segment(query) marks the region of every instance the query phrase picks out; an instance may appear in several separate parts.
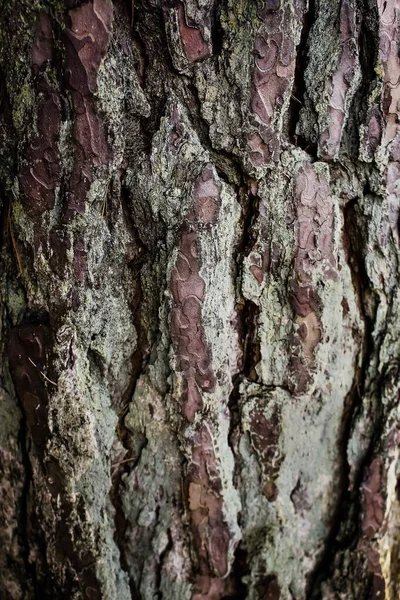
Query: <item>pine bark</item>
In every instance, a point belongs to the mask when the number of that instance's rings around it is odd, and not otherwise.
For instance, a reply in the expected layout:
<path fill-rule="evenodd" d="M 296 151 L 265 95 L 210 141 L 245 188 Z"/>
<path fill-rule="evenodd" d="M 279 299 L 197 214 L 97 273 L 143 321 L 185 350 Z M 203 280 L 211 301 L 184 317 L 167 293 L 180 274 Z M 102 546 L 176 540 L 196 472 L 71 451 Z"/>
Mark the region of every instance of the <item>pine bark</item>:
<path fill-rule="evenodd" d="M 86 0 L 0 0 L 0 209 L 1 213 L 0 314 L 0 597 L 5 599 L 204 600 L 240 599 L 273 600 L 398 600 L 400 592 L 399 378 L 400 325 L 399 310 L 400 111 L 399 0 Z"/>

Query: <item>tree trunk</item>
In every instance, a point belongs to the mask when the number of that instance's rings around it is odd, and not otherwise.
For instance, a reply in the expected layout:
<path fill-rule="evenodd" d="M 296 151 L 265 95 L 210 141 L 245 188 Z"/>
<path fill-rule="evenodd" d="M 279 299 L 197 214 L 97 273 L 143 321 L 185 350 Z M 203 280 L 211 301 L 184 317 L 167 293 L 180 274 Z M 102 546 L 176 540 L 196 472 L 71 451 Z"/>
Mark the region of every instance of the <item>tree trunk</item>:
<path fill-rule="evenodd" d="M 2 217 L 0 310 L 2 363 L 0 369 L 0 597 L 5 599 L 206 600 L 238 599 L 283 600 L 398 600 L 400 592 L 399 378 L 400 344 L 399 292 L 400 118 L 399 0 L 139 0 L 0 0 L 0 168 Z"/>

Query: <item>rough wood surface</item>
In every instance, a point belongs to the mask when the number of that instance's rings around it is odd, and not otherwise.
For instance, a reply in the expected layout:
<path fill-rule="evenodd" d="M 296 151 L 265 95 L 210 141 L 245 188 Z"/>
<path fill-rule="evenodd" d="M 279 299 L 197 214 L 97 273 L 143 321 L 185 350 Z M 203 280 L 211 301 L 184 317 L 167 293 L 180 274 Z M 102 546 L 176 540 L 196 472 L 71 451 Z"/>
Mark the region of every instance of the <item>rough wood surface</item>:
<path fill-rule="evenodd" d="M 0 597 L 5 599 L 204 600 L 240 599 L 279 600 L 398 600 L 400 592 L 399 393 L 400 351 L 399 285 L 400 135 L 400 0 L 50 0 L 0 0 L 0 207 L 2 217 L 0 283 L 0 537 Z"/>

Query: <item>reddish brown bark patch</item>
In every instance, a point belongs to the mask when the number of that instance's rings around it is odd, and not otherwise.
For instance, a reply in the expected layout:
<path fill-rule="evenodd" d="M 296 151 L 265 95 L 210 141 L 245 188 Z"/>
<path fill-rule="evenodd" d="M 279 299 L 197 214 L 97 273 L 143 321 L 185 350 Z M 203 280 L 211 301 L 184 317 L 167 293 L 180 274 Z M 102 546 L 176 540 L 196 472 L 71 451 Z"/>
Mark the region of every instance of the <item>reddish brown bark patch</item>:
<path fill-rule="evenodd" d="M 261 400 L 260 405 L 252 407 L 249 413 L 249 430 L 251 442 L 256 451 L 263 474 L 263 482 L 262 491 L 269 501 L 275 501 L 279 491 L 275 483 L 283 458 L 279 444 L 281 429 L 281 412 L 279 407 L 275 405 L 272 410 L 269 416 L 266 416 L 265 406 Z"/>
<path fill-rule="evenodd" d="M 181 1 L 178 7 L 178 24 L 183 47 L 186 57 L 189 62 L 192 62 L 203 59 L 211 54 L 208 43 L 205 41 L 201 32 L 198 28 L 188 26 L 186 20 L 184 5 Z"/>
<path fill-rule="evenodd" d="M 264 275 L 269 271 L 270 265 L 270 257 L 268 252 L 264 251 L 261 255 L 255 252 L 251 253 L 249 257 L 253 262 L 249 268 L 250 272 L 260 285 L 262 284 L 264 279 Z"/>
<path fill-rule="evenodd" d="M 94 171 L 94 167 L 109 162 L 110 155 L 105 131 L 101 121 L 95 110 L 93 102 L 91 98 L 86 98 L 75 92 L 72 94 L 74 106 L 76 113 L 73 131 L 75 142 L 75 160 L 73 172 L 69 183 L 68 202 L 68 206 L 65 214 L 65 218 L 70 218 L 76 213 L 83 214 L 85 210 L 85 203 L 87 193 L 93 180 Z"/>
<path fill-rule="evenodd" d="M 215 180 L 212 165 L 204 166 L 194 185 L 192 206 L 180 233 L 177 258 L 171 273 L 170 286 L 172 300 L 171 319 L 171 331 L 178 364 L 177 370 L 182 376 L 181 402 L 185 421 L 182 426 L 184 436 L 188 423 L 194 423 L 198 414 L 203 408 L 204 394 L 214 391 L 216 384 L 216 377 L 213 370 L 210 351 L 204 334 L 202 306 L 205 295 L 205 283 L 200 274 L 199 247 L 199 231 L 206 230 L 218 220 L 220 205 L 220 184 Z M 195 572 L 193 598 L 205 600 L 216 600 L 223 597 L 231 584 L 228 577 L 228 559 L 231 536 L 228 525 L 224 519 L 224 503 L 219 463 L 216 455 L 212 436 L 213 426 L 208 415 L 204 413 L 201 422 L 197 422 L 187 441 L 190 458 L 188 462 L 184 493 L 193 543 Z M 174 126 L 179 128 L 179 120 L 175 114 Z"/>
<path fill-rule="evenodd" d="M 65 30 L 66 48 L 65 72 L 69 86 L 72 90 L 72 97 L 75 114 L 73 133 L 75 144 L 75 158 L 73 170 L 69 184 L 67 207 L 64 214 L 64 219 L 68 221 L 77 213 L 83 214 L 85 210 L 85 203 L 87 194 L 94 176 L 94 168 L 100 165 L 107 164 L 111 158 L 104 126 L 96 110 L 92 94 L 97 91 L 97 76 L 99 67 L 108 47 L 111 32 L 112 18 L 112 4 L 107 0 L 94 0 L 93 3 L 85 4 L 69 12 L 71 26 Z"/>
<path fill-rule="evenodd" d="M 219 215 L 220 201 L 220 184 L 216 184 L 211 165 L 207 165 L 203 170 L 201 174 L 196 181 L 194 195 L 194 206 L 195 216 L 198 221 L 207 224 L 215 223 Z"/>
<path fill-rule="evenodd" d="M 398 51 L 399 24 L 398 21 L 398 2 L 388 2 L 384 0 L 378 0 L 377 4 L 379 16 L 379 57 L 382 62 L 384 71 L 383 78 L 384 90 L 382 102 L 382 107 L 386 124 L 384 139 L 384 144 L 387 145 L 395 139 L 398 135 L 398 129 L 400 102 L 400 59 Z"/>
<path fill-rule="evenodd" d="M 45 68 L 47 62 L 51 61 L 53 56 L 53 39 L 51 22 L 49 16 L 42 12 L 37 19 L 33 44 L 31 58 L 33 67 L 41 70 L 44 66 Z"/>
<path fill-rule="evenodd" d="M 384 517 L 386 502 L 386 477 L 383 464 L 380 458 L 375 458 L 371 463 L 367 471 L 365 480 L 362 485 L 362 509 L 363 511 L 361 529 L 362 535 L 359 546 L 366 558 L 368 571 L 374 576 L 374 581 L 375 597 L 379 597 L 378 592 L 384 589 L 384 583 L 380 563 L 378 550 L 374 542 L 374 540 L 381 530 L 384 522 Z"/>
<path fill-rule="evenodd" d="M 50 85 L 43 71 L 47 63 L 51 61 L 53 54 L 53 44 L 51 24 L 49 16 L 42 14 L 38 17 L 32 51 L 32 69 L 37 78 L 37 85 L 41 95 L 37 104 L 37 126 L 38 134 L 30 142 L 18 176 L 20 186 L 22 203 L 27 211 L 32 217 L 36 217 L 53 208 L 55 200 L 55 188 L 60 185 L 61 172 L 58 139 L 61 120 L 60 100 L 58 95 Z"/>
<path fill-rule="evenodd" d="M 255 587 L 257 594 L 258 600 L 280 600 L 280 587 L 278 583 L 277 577 L 274 575 L 269 575 L 263 577 L 259 579 Z"/>
<path fill-rule="evenodd" d="M 376 457 L 372 462 L 367 472 L 367 476 L 362 486 L 363 511 L 362 528 L 363 535 L 370 539 L 379 531 L 383 523 L 385 507 L 385 500 L 384 496 L 386 483 L 383 471 L 383 466 L 380 459 Z"/>
<path fill-rule="evenodd" d="M 296 177 L 294 187 L 294 214 L 296 249 L 294 258 L 295 278 L 290 282 L 289 293 L 290 301 L 295 314 L 295 328 L 292 338 L 292 355 L 291 359 L 294 382 L 294 390 L 298 393 L 304 392 L 310 380 L 314 361 L 315 350 L 322 337 L 322 327 L 320 319 L 321 304 L 318 292 L 312 281 L 314 271 L 318 270 L 318 278 L 324 280 L 337 280 L 336 260 L 333 253 L 334 245 L 334 220 L 332 202 L 328 185 L 324 178 L 313 170 L 312 165 L 306 165 Z"/>
<path fill-rule="evenodd" d="M 188 501 L 191 523 L 193 542 L 199 564 L 198 569 L 200 574 L 196 579 L 196 585 L 201 591 L 197 598 L 214 598 L 216 590 L 223 590 L 225 585 L 217 579 L 226 576 L 228 569 L 228 554 L 230 535 L 229 529 L 223 518 L 223 499 L 221 495 L 222 487 L 211 435 L 206 425 L 203 425 L 195 435 L 193 442 L 192 458 L 188 468 Z"/>
<path fill-rule="evenodd" d="M 197 256 L 197 245 L 198 241 L 196 232 L 184 232 L 181 237 L 177 261 L 171 275 L 171 289 L 173 301 L 172 316 L 172 334 L 178 360 L 178 368 L 183 377 L 182 403 L 184 415 L 189 422 L 193 422 L 196 412 L 202 408 L 201 390 L 209 392 L 215 388 L 215 377 L 211 365 L 209 352 L 204 337 L 204 333 L 201 321 L 202 317 L 202 302 L 204 297 L 205 285 L 199 274 L 199 264 Z"/>
<path fill-rule="evenodd" d="M 384 126 L 382 113 L 379 106 L 375 104 L 368 110 L 366 118 L 367 126 L 367 130 L 361 137 L 360 144 L 369 158 L 372 159 L 382 140 L 382 137 Z"/>
<path fill-rule="evenodd" d="M 279 2 L 267 1 L 262 12 L 264 23 L 263 29 L 257 36 L 254 43 L 255 63 L 253 74 L 252 107 L 253 112 L 263 124 L 269 125 L 275 109 L 279 109 L 283 104 L 284 94 L 291 84 L 294 76 L 296 52 L 292 27 L 293 16 L 289 6 L 281 8 Z"/>
<path fill-rule="evenodd" d="M 177 260 L 171 274 L 170 284 L 173 303 L 171 315 L 172 336 L 178 360 L 178 368 L 183 377 L 182 396 L 183 411 L 186 418 L 189 422 L 193 422 L 197 411 L 202 409 L 203 403 L 200 392 L 212 392 L 215 387 L 216 380 L 212 369 L 210 353 L 205 339 L 202 321 L 202 304 L 205 292 L 205 284 L 199 272 L 200 268 L 198 256 L 198 235 L 196 229 L 204 225 L 211 225 L 217 220 L 220 206 L 220 184 L 215 181 L 212 168 L 209 163 L 203 169 L 195 183 L 193 195 L 193 207 L 187 217 L 187 223 L 182 231 L 179 243 Z"/>
<path fill-rule="evenodd" d="M 196 579 L 193 590 L 193 594 L 191 600 L 219 600 L 224 597 L 230 597 L 226 595 L 227 586 L 227 582 L 225 579 L 217 578 L 212 578 L 208 576 L 199 575 Z"/>
<path fill-rule="evenodd" d="M 278 159 L 279 149 L 280 147 L 277 135 L 270 126 L 264 126 L 260 125 L 257 131 L 249 132 L 246 137 L 246 146 L 248 154 L 248 159 L 253 167 L 259 167 L 274 162 Z"/>
<path fill-rule="evenodd" d="M 83 283 L 86 280 L 88 272 L 87 253 L 85 247 L 85 241 L 82 236 L 78 236 L 74 244 L 74 274 L 76 281 Z"/>
<path fill-rule="evenodd" d="M 108 146 L 104 129 L 99 116 L 97 114 L 91 98 L 86 98 L 77 93 L 72 94 L 75 111 L 74 136 L 77 143 L 77 159 L 85 165 L 90 162 L 95 166 L 106 163 L 108 159 Z"/>
<path fill-rule="evenodd" d="M 340 54 L 338 67 L 327 83 L 328 88 L 331 90 L 328 111 L 328 126 L 322 133 L 320 139 L 320 147 L 321 155 L 326 159 L 331 159 L 335 157 L 339 151 L 345 115 L 346 105 L 346 96 L 355 74 L 356 64 L 355 58 L 356 52 L 355 29 L 355 14 L 348 0 L 344 0 L 341 4 L 339 20 L 340 32 Z"/>
<path fill-rule="evenodd" d="M 59 185 L 61 170 L 59 162 L 60 158 L 57 145 L 60 122 L 60 103 L 58 95 L 52 94 L 42 100 L 38 103 L 38 130 L 39 134 L 33 141 L 28 149 L 24 164 L 20 171 L 19 180 L 21 188 L 23 204 L 30 214 L 38 216 L 44 212 L 53 208 L 55 197 L 55 188 Z"/>
<path fill-rule="evenodd" d="M 84 4 L 69 12 L 70 26 L 65 30 L 66 40 L 66 61 L 65 72 L 70 87 L 85 96 L 97 91 L 97 73 L 102 59 L 106 52 L 110 38 L 112 21 L 112 3 L 107 0 L 93 0 L 93 2 Z"/>

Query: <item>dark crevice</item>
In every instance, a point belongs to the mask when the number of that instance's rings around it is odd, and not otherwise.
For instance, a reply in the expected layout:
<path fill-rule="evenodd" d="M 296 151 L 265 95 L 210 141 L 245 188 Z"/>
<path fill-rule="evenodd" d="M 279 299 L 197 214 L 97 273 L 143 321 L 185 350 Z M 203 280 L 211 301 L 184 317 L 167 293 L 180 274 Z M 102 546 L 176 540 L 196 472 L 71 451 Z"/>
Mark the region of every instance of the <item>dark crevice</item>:
<path fill-rule="evenodd" d="M 281 595 L 280 592 L 280 587 L 276 575 L 271 574 L 269 575 L 260 575 L 257 583 L 255 587 L 257 594 L 258 598 L 266 598 L 269 600 L 279 600 Z"/>
<path fill-rule="evenodd" d="M 360 525 L 361 503 L 360 490 L 366 467 L 370 464 L 373 454 L 380 439 L 383 429 L 382 408 L 376 405 L 374 432 L 371 437 L 368 448 L 358 468 L 352 489 L 350 489 L 350 470 L 347 458 L 348 447 L 357 414 L 361 410 L 363 399 L 370 392 L 366 387 L 368 369 L 377 349 L 372 336 L 375 315 L 368 315 L 365 306 L 367 298 L 371 296 L 370 282 L 365 269 L 364 256 L 364 243 L 358 211 L 357 198 L 347 203 L 344 209 L 343 243 L 361 316 L 364 322 L 364 338 L 360 342 L 361 364 L 357 369 L 352 387 L 345 400 L 338 445 L 340 457 L 340 469 L 337 486 L 339 490 L 335 511 L 332 517 L 332 526 L 325 542 L 325 552 L 308 580 L 307 589 L 307 600 L 322 600 L 321 584 L 332 577 L 335 570 L 335 558 L 342 552 L 355 547 L 360 537 Z M 383 374 L 375 380 L 378 397 L 382 388 Z M 376 315 L 377 305 L 373 311 Z M 344 311 L 347 306 L 342 304 Z"/>
<path fill-rule="evenodd" d="M 157 600 L 163 600 L 163 595 L 161 591 L 160 592 L 162 577 L 162 572 L 163 564 L 165 559 L 173 548 L 173 542 L 170 528 L 167 531 L 168 541 L 166 546 L 162 552 L 159 556 L 158 567 L 156 572 L 155 583 L 155 587 L 158 591 L 158 595 Z M 156 519 L 158 522 L 158 513 Z M 167 598 L 164 600 L 168 600 Z"/>
<path fill-rule="evenodd" d="M 228 408 L 230 417 L 228 437 L 228 443 L 235 459 L 235 466 L 233 476 L 235 486 L 237 486 L 239 477 L 239 468 L 238 461 L 236 460 L 238 452 L 237 446 L 240 433 L 241 414 L 240 409 L 240 394 L 239 390 L 243 377 L 241 374 L 237 374 L 233 378 L 232 382 L 233 386 L 228 403 Z"/>
<path fill-rule="evenodd" d="M 241 297 L 241 292 L 239 288 L 237 291 L 240 299 L 237 304 L 238 324 L 239 336 L 241 340 L 242 348 L 242 363 L 239 370 L 239 378 L 248 377 L 260 358 L 256 335 L 257 321 L 259 309 L 255 303 L 250 300 Z M 241 212 L 240 227 L 242 234 L 237 247 L 234 257 L 237 268 L 236 281 L 239 286 L 244 258 L 249 255 L 257 240 L 258 232 L 256 228 L 256 224 L 259 216 L 259 197 L 248 191 L 246 186 L 237 186 L 237 196 L 242 210 Z"/>
<path fill-rule="evenodd" d="M 241 433 L 240 385 L 245 380 L 257 381 L 258 377 L 255 368 L 260 360 L 260 347 L 258 337 L 258 318 L 260 310 L 256 303 L 242 297 L 240 287 L 236 290 L 239 297 L 236 308 L 238 333 L 242 350 L 241 363 L 238 367 L 238 371 L 232 381 L 232 389 L 228 403 L 230 419 L 228 442 L 235 459 L 235 465 L 233 477 L 235 486 L 240 487 L 238 444 Z M 259 216 L 259 197 L 247 191 L 246 186 L 237 186 L 238 199 L 242 209 L 241 220 L 241 236 L 234 256 L 237 269 L 236 282 L 239 287 L 244 258 L 249 255 L 257 240 L 256 224 Z M 246 598 L 248 593 L 247 585 L 243 582 L 249 573 L 249 563 L 247 553 L 241 541 L 236 549 L 231 572 L 233 594 L 226 596 L 226 600 L 237 600 Z"/>
<path fill-rule="evenodd" d="M 233 379 L 233 387 L 228 404 L 231 419 L 229 439 L 233 448 L 233 436 L 240 421 L 238 403 L 240 395 L 239 390 L 240 383 L 245 378 L 257 380 L 255 368 L 260 359 L 259 343 L 257 339 L 257 321 L 260 308 L 253 302 L 244 298 L 240 298 L 241 294 L 239 288 L 237 292 L 240 299 L 237 303 L 237 322 L 239 338 L 241 340 L 242 354 L 241 363 L 238 367 L 238 372 Z M 237 268 L 236 281 L 239 286 L 244 257 L 250 253 L 257 239 L 256 223 L 259 215 L 259 197 L 247 192 L 245 186 L 238 186 L 237 191 L 238 199 L 242 209 L 240 228 L 242 233 L 234 258 Z"/>
<path fill-rule="evenodd" d="M 248 256 L 255 244 L 257 239 L 258 233 L 256 225 L 259 215 L 260 198 L 256 195 L 249 193 L 243 199 L 243 215 L 242 236 L 240 252 L 243 256 Z"/>
<path fill-rule="evenodd" d="M 195 130 L 200 139 L 202 146 L 208 149 L 212 149 L 211 141 L 209 137 L 209 127 L 207 122 L 203 118 L 201 114 L 201 106 L 196 85 L 192 82 L 188 82 L 187 86 L 185 89 L 185 94 L 181 99 L 184 103 L 190 115 Z"/>
<path fill-rule="evenodd" d="M 128 575 L 129 585 L 132 600 L 141 600 L 141 596 L 136 588 L 135 583 L 131 575 L 125 551 L 126 538 L 126 534 L 129 524 L 127 519 L 123 510 L 121 496 L 122 477 L 126 470 L 125 466 L 131 463 L 127 463 L 118 467 L 112 479 L 112 485 L 110 495 L 111 501 L 115 510 L 114 523 L 115 527 L 114 540 L 119 550 L 120 555 L 119 559 L 122 570 Z M 124 438 L 120 437 L 121 440 L 124 446 Z"/>
<path fill-rule="evenodd" d="M 110 495 L 115 511 L 114 523 L 115 527 L 114 539 L 120 553 L 120 563 L 122 568 L 128 575 L 131 594 L 133 600 L 140 600 L 140 595 L 131 576 L 125 552 L 126 538 L 126 533 L 129 523 L 123 511 L 121 493 L 122 479 L 123 475 L 131 471 L 137 463 L 140 457 L 131 457 L 130 433 L 125 424 L 125 418 L 139 378 L 143 372 L 149 356 L 149 351 L 146 333 L 142 325 L 141 316 L 141 304 L 143 297 L 140 271 L 150 255 L 148 249 L 143 243 L 133 220 L 129 206 L 128 190 L 122 185 L 121 192 L 121 203 L 126 227 L 130 234 L 132 242 L 132 255 L 129 259 L 127 266 L 133 274 L 135 290 L 132 296 L 133 304 L 131 308 L 135 328 L 137 335 L 137 345 L 131 357 L 131 367 L 132 373 L 129 385 L 123 396 L 121 405 L 119 409 L 119 417 L 117 427 L 118 437 L 122 445 L 127 450 L 126 461 L 114 467 Z"/>
<path fill-rule="evenodd" d="M 220 0 L 214 3 L 211 19 L 211 27 L 212 43 L 213 55 L 217 57 L 222 56 L 223 46 L 223 29 L 221 25 L 221 15 L 225 7 L 226 0 Z"/>
<path fill-rule="evenodd" d="M 0 67 L 0 148 L 2 148 L 0 155 L 0 173 L 1 191 L 4 195 L 7 178 L 13 179 L 17 162 L 17 136 L 13 124 L 12 110 L 7 88 L 5 73 Z"/>
<path fill-rule="evenodd" d="M 257 323 L 259 312 L 259 308 L 255 303 L 250 300 L 245 300 L 241 305 L 237 307 L 239 336 L 241 340 L 242 352 L 242 364 L 239 372 L 234 376 L 232 381 L 233 387 L 229 398 L 228 405 L 230 416 L 230 424 L 228 438 L 228 442 L 234 455 L 237 456 L 237 443 L 240 431 L 241 414 L 240 413 L 240 386 L 243 380 L 258 381 L 258 376 L 255 369 L 260 360 L 260 346 L 258 338 L 258 327 Z M 234 479 L 238 481 L 238 463 L 235 467 Z"/>
<path fill-rule="evenodd" d="M 351 505 L 353 498 L 348 489 L 349 481 L 349 468 L 347 460 L 347 451 L 349 439 L 351 434 L 355 411 L 361 400 L 358 388 L 358 382 L 354 382 L 350 391 L 346 397 L 344 411 L 342 417 L 342 426 L 338 438 L 338 446 L 340 458 L 340 470 L 337 476 L 337 489 L 339 490 L 334 513 L 331 518 L 332 522 L 331 528 L 325 540 L 325 547 L 322 556 L 316 565 L 307 582 L 307 592 L 306 596 L 307 600 L 322 600 L 321 589 L 321 584 L 332 575 L 335 555 L 340 551 L 338 540 L 341 529 L 348 518 L 351 509 Z M 356 518 L 351 523 L 351 537 L 355 542 L 358 538 L 358 519 Z"/>
<path fill-rule="evenodd" d="M 258 376 L 255 370 L 256 365 L 260 362 L 261 356 L 260 347 L 260 343 L 258 339 L 258 320 L 260 309 L 255 303 L 250 300 L 246 300 L 243 307 L 243 313 L 242 317 L 243 321 L 243 376 L 248 379 L 254 381 L 258 381 Z"/>
<path fill-rule="evenodd" d="M 207 134 L 211 159 L 220 177 L 227 183 L 231 185 L 233 184 L 238 185 L 243 181 L 242 176 L 242 171 L 239 159 L 227 151 L 220 149 L 216 151 L 213 149 L 211 140 Z"/>
<path fill-rule="evenodd" d="M 24 475 L 18 513 L 18 544 L 21 551 L 21 556 L 25 571 L 25 577 L 32 585 L 35 600 L 40 598 L 35 564 L 29 560 L 30 550 L 30 541 L 29 531 L 30 523 L 29 496 L 32 479 L 32 469 L 27 445 L 30 439 L 26 418 L 22 403 L 14 390 L 21 416 L 18 434 L 18 446 L 21 452 L 21 461 Z M 1 272 L 6 271 L 8 277 L 15 277 L 18 273 L 18 262 L 13 248 L 10 215 L 10 204 L 9 197 L 1 185 L 0 194 L 0 248 L 2 263 Z M 6 329 L 3 333 L 7 339 L 7 331 L 12 327 L 7 303 L 4 303 L 5 323 Z M 13 385 L 8 363 L 5 358 L 5 348 L 2 346 L 3 358 L 3 366 L 9 377 L 9 386 Z"/>
<path fill-rule="evenodd" d="M 358 0 L 358 16 L 360 19 L 359 42 L 359 57 L 362 74 L 360 85 L 358 92 L 363 98 L 368 98 L 371 91 L 371 87 L 375 85 L 376 76 L 375 66 L 379 58 L 379 47 L 377 34 L 379 33 L 380 20 L 377 6 L 367 0 Z"/>
<path fill-rule="evenodd" d="M 372 4 L 367 0 L 357 0 L 357 15 L 360 23 L 358 41 L 360 66 L 362 74 L 358 88 L 352 100 L 348 113 L 348 117 L 345 128 L 346 135 L 345 139 L 346 143 L 345 151 L 349 159 L 353 160 L 357 160 L 359 156 L 360 140 L 360 126 L 367 121 L 368 100 L 371 96 L 373 89 L 377 84 L 377 75 L 375 71 L 375 66 L 379 61 L 379 47 L 377 42 L 379 26 L 379 18 L 377 6 Z M 379 111 L 378 106 L 375 111 Z"/>
<path fill-rule="evenodd" d="M 24 563 L 28 580 L 30 580 L 35 591 L 35 598 L 39 600 L 40 596 L 35 564 L 29 560 L 30 548 L 28 530 L 29 532 L 29 521 L 30 517 L 29 510 L 29 496 L 30 488 L 33 476 L 31 464 L 27 447 L 27 442 L 29 436 L 26 419 L 22 417 L 19 433 L 19 447 L 21 448 L 22 460 L 25 475 L 23 485 L 20 508 L 20 521 L 19 540 L 22 551 L 22 556 Z M 20 404 L 20 410 L 24 415 L 22 406 Z M 45 553 L 44 547 L 42 552 Z"/>
<path fill-rule="evenodd" d="M 304 16 L 303 25 L 299 44 L 297 48 L 296 65 L 290 104 L 288 111 L 289 118 L 288 127 L 288 133 L 290 142 L 299 147 L 315 158 L 317 154 L 317 145 L 295 132 L 299 121 L 300 112 L 303 107 L 306 91 L 305 73 L 308 65 L 309 39 L 310 31 L 316 19 L 315 0 L 309 0 L 308 9 Z"/>
<path fill-rule="evenodd" d="M 139 121 L 146 151 L 150 148 L 154 134 L 159 130 L 161 119 L 165 113 L 165 107 L 168 94 L 165 84 L 169 77 L 177 74 L 168 51 L 168 43 L 161 9 L 157 10 L 146 6 L 147 5 L 139 0 L 135 2 L 136 6 L 134 28 L 132 34 L 139 51 L 138 70 L 138 79 L 148 102 L 151 106 L 149 117 L 141 117 Z M 155 60 L 156 57 L 162 57 L 162 61 Z"/>
<path fill-rule="evenodd" d="M 139 34 L 134 30 L 132 30 L 132 38 L 136 45 L 139 55 L 136 66 L 136 72 L 138 79 L 139 85 L 144 89 L 146 88 L 147 78 L 147 73 L 150 62 L 149 56 L 146 50 L 146 47 L 141 38 Z"/>
<path fill-rule="evenodd" d="M 147 117 L 142 117 L 140 120 L 140 124 L 141 132 L 143 139 L 143 149 L 149 152 L 151 148 L 154 135 L 159 131 L 162 117 L 165 115 L 166 101 L 167 99 L 165 95 L 163 94 L 162 102 L 159 103 L 157 107 L 153 107 L 151 111 L 151 116 Z"/>
<path fill-rule="evenodd" d="M 191 117 L 193 123 L 193 127 L 198 134 L 202 147 L 209 151 L 211 159 L 221 179 L 222 179 L 228 184 L 243 185 L 243 176 L 242 167 L 239 158 L 228 151 L 220 148 L 215 151 L 209 132 L 209 125 L 203 117 L 201 113 L 201 100 L 198 94 L 198 90 L 195 83 L 188 83 L 185 89 L 186 95 L 182 99 Z"/>
<path fill-rule="evenodd" d="M 21 453 L 21 461 L 24 473 L 21 497 L 19 505 L 18 526 L 18 540 L 21 551 L 21 557 L 24 565 L 26 580 L 31 583 L 34 595 L 33 600 L 39 600 L 45 597 L 43 583 L 39 579 L 37 571 L 37 564 L 46 564 L 46 545 L 45 541 L 40 533 L 40 528 L 33 526 L 37 516 L 32 512 L 32 505 L 30 505 L 30 492 L 33 479 L 33 472 L 30 458 L 29 447 L 31 444 L 31 438 L 28 427 L 26 414 L 21 400 L 17 394 L 15 394 L 22 417 L 20 421 L 20 425 L 18 433 L 18 443 Z M 35 562 L 30 561 L 31 543 L 35 543 L 35 550 L 37 557 Z M 35 533 L 35 540 L 32 539 L 31 533 Z"/>
<path fill-rule="evenodd" d="M 21 433 L 22 437 L 21 444 L 27 477 L 24 488 L 24 495 L 26 506 L 26 520 L 22 534 L 28 544 L 32 543 L 36 552 L 35 566 L 29 570 L 37 589 L 37 598 L 61 597 L 64 592 L 67 596 L 80 585 L 84 587 L 90 584 L 98 591 L 98 582 L 93 570 L 88 568 L 80 551 L 75 549 L 72 536 L 67 526 L 68 518 L 72 511 L 71 506 L 63 497 L 64 481 L 56 461 L 44 461 L 45 447 L 50 434 L 47 407 L 48 397 L 44 389 L 35 397 L 39 403 L 36 407 L 26 400 L 26 390 L 31 385 L 34 390 L 38 390 L 38 384 L 31 372 L 28 378 L 21 377 L 19 367 L 28 356 L 26 347 L 22 344 L 21 332 L 30 332 L 33 338 L 40 339 L 40 347 L 47 348 L 49 359 L 54 342 L 51 330 L 41 322 L 46 319 L 46 313 L 43 318 L 39 315 L 25 320 L 19 327 L 9 328 L 8 343 L 8 355 L 12 377 L 15 385 L 24 419 Z M 60 498 L 62 505 L 61 510 L 66 517 L 57 523 L 54 532 L 54 550 L 61 565 L 65 565 L 65 576 L 62 582 L 51 575 L 51 571 L 47 561 L 47 547 L 49 543 L 43 525 L 43 506 L 31 502 L 36 499 L 34 491 L 30 497 L 30 487 L 33 480 L 32 469 L 29 460 L 32 451 L 41 465 L 40 471 L 47 483 L 47 489 L 53 497 Z M 44 360 L 43 356 L 38 361 L 39 368 L 43 368 Z M 54 430 L 53 434 L 56 439 L 59 433 Z M 79 584 L 76 578 L 76 573 L 79 573 Z M 33 443 L 28 452 L 27 445 Z M 26 389 L 27 378 L 29 383 Z M 36 419 L 36 424 L 32 425 Z"/>
<path fill-rule="evenodd" d="M 242 345 L 242 363 L 240 371 L 241 377 L 257 381 L 257 376 L 254 368 L 258 363 L 260 359 L 260 354 L 259 343 L 257 339 L 257 323 L 259 312 L 259 307 L 252 301 L 242 297 L 237 309 L 238 313 L 239 333 Z M 243 186 L 238 189 L 238 196 L 242 208 L 241 223 L 242 236 L 237 249 L 236 262 L 238 264 L 239 274 L 243 267 L 243 259 L 249 255 L 257 240 L 258 232 L 256 226 L 259 216 L 259 206 L 260 198 L 247 190 Z"/>
<path fill-rule="evenodd" d="M 8 251 L 9 248 L 12 253 L 11 247 L 11 243 L 9 227 L 10 223 L 10 203 L 7 196 L 4 191 L 0 186 L 0 245 L 1 253 L 3 254 Z M 1 272 L 3 272 L 5 267 L 4 256 L 2 257 Z"/>
<path fill-rule="evenodd" d="M 240 541 L 234 553 L 234 558 L 230 577 L 231 581 L 230 587 L 235 591 L 221 598 L 221 600 L 244 600 L 248 595 L 248 587 L 244 582 L 250 573 L 248 553 L 243 547 L 242 541 L 241 543 Z"/>

